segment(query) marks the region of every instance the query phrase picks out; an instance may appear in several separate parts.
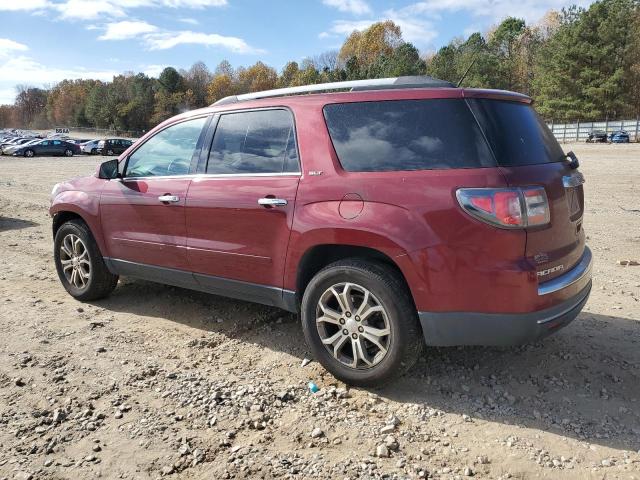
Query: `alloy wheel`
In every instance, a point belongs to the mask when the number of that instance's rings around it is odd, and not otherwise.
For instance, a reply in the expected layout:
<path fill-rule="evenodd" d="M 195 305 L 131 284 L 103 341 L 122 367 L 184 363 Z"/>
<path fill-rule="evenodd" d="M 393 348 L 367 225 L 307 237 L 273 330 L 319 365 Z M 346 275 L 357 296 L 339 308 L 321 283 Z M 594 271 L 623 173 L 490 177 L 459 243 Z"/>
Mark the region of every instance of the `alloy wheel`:
<path fill-rule="evenodd" d="M 365 288 L 354 283 L 339 283 L 328 288 L 320 297 L 316 310 L 316 327 L 321 340 L 328 352 L 337 360 L 344 365 L 359 370 L 371 368 L 380 363 L 387 355 L 392 337 L 391 326 L 386 310 L 372 292 Z"/>
<path fill-rule="evenodd" d="M 60 247 L 60 260 L 64 275 L 69 284 L 79 289 L 84 289 L 87 285 L 91 277 L 91 265 L 88 252 L 86 246 L 80 238 L 74 234 L 69 234 L 64 237 Z"/>

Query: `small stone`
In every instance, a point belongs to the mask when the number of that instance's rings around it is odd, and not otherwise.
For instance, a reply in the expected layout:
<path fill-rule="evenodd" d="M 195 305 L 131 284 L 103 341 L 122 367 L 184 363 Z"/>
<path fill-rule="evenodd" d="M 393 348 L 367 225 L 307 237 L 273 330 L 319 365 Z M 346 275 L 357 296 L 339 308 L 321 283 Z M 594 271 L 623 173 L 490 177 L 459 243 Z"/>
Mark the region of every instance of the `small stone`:
<path fill-rule="evenodd" d="M 66 418 L 66 414 L 64 410 L 58 408 L 54 410 L 53 417 L 53 422 L 56 423 L 61 423 Z"/>
<path fill-rule="evenodd" d="M 311 360 L 307 358 L 305 358 L 302 360 L 301 367 L 305 367 L 306 366 L 310 363 L 311 363 Z"/>
<path fill-rule="evenodd" d="M 15 480 L 30 480 L 33 478 L 32 474 L 28 473 L 29 472 L 19 471 L 21 472 L 17 472 L 14 477 Z"/>
<path fill-rule="evenodd" d="M 55 461 L 51 458 L 45 459 L 44 466 L 47 467 L 51 466 L 54 462 Z"/>
<path fill-rule="evenodd" d="M 84 311 L 85 310 L 81 307 L 79 307 L 75 310 L 79 313 L 83 313 Z"/>
<path fill-rule="evenodd" d="M 97 354 L 98 353 L 102 353 L 106 352 L 106 348 L 102 346 L 101 346 L 96 349 Z"/>
<path fill-rule="evenodd" d="M 395 451 L 399 449 L 399 445 L 396 439 L 391 435 L 387 435 L 384 440 L 384 442 L 387 448 L 393 451 Z"/>
<path fill-rule="evenodd" d="M 617 264 L 623 266 L 638 266 L 640 265 L 640 261 L 636 260 L 626 259 L 621 259 L 617 261 Z"/>
<path fill-rule="evenodd" d="M 390 454 L 389 450 L 385 444 L 381 444 L 376 447 L 376 456 L 380 458 L 388 458 Z"/>
<path fill-rule="evenodd" d="M 120 419 L 123 418 L 123 413 L 119 410 L 117 411 L 116 411 L 114 416 L 116 419 Z"/>
<path fill-rule="evenodd" d="M 92 462 L 96 460 L 96 457 L 93 455 L 86 455 L 88 456 L 84 457 L 84 460 L 88 462 Z"/>
<path fill-rule="evenodd" d="M 190 452 L 190 448 L 188 444 L 184 443 L 179 447 L 178 452 L 181 456 L 185 456 L 186 455 Z"/>
<path fill-rule="evenodd" d="M 317 427 L 312 430 L 311 435 L 310 433 L 311 438 L 318 438 L 324 435 L 323 431 L 318 427 Z"/>
<path fill-rule="evenodd" d="M 395 426 L 393 425 L 384 425 L 380 430 L 380 434 L 388 434 L 392 433 L 395 429 Z"/>
<path fill-rule="evenodd" d="M 25 381 L 24 380 L 22 377 L 17 377 L 14 381 L 15 385 L 21 387 L 25 385 Z M 18 473 L 22 473 L 24 472 L 20 472 Z"/>
<path fill-rule="evenodd" d="M 465 476 L 470 477 L 474 475 L 474 474 L 473 470 L 469 467 L 465 467 L 465 468 L 463 472 Z"/>
<path fill-rule="evenodd" d="M 604 467 L 610 467 L 612 463 L 611 462 L 609 459 L 605 459 L 601 461 L 601 465 Z"/>
<path fill-rule="evenodd" d="M 161 469 L 161 473 L 163 476 L 172 474 L 174 472 L 174 468 L 173 465 L 169 465 L 167 466 L 166 466 Z"/>
<path fill-rule="evenodd" d="M 101 450 L 101 446 L 97 444 L 93 446 L 92 449 L 95 452 L 100 452 Z"/>

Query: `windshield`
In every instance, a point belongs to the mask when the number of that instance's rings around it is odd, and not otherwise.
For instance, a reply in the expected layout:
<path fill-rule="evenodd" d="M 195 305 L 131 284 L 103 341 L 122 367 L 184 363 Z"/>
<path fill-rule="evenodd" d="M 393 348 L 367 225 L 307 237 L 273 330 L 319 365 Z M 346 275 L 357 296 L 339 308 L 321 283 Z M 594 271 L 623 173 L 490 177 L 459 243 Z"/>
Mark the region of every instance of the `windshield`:
<path fill-rule="evenodd" d="M 501 166 L 515 166 L 539 164 L 564 161 L 566 156 L 554 136 L 545 123 L 530 105 L 524 103 L 483 99 L 469 99 L 468 103 L 476 117 L 487 138 L 496 158 L 497 163 Z"/>

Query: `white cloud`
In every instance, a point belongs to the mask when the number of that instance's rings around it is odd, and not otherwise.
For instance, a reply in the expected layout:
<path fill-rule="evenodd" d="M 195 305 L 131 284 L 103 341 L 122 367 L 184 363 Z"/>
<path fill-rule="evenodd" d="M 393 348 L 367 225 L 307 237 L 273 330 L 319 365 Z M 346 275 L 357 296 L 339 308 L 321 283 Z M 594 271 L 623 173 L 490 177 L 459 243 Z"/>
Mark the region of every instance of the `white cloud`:
<path fill-rule="evenodd" d="M 208 46 L 216 46 L 225 48 L 233 52 L 242 54 L 261 53 L 265 51 L 250 46 L 241 38 L 229 36 L 225 36 L 213 33 L 209 34 L 190 31 L 180 31 L 178 32 L 169 32 L 146 35 L 145 40 L 147 45 L 150 50 L 166 50 L 182 44 L 196 44 Z"/>
<path fill-rule="evenodd" d="M 63 3 L 57 4 L 54 6 L 60 13 L 62 18 L 72 20 L 80 19 L 82 20 L 95 19 L 107 16 L 112 17 L 121 17 L 125 15 L 125 10 L 113 2 L 106 0 L 68 0 Z"/>
<path fill-rule="evenodd" d="M 183 23 L 194 25 L 199 25 L 200 22 L 197 20 L 193 18 L 180 18 L 179 21 Z"/>
<path fill-rule="evenodd" d="M 325 5 L 335 8 L 342 12 L 346 12 L 351 13 L 356 15 L 360 15 L 371 14 L 372 10 L 366 1 L 362 0 L 322 0 Z"/>
<path fill-rule="evenodd" d="M 453 12 L 466 11 L 477 17 L 487 17 L 493 21 L 498 21 L 509 16 L 513 16 L 524 19 L 529 22 L 534 22 L 540 19 L 549 9 L 560 9 L 571 3 L 583 6 L 589 6 L 594 0 L 575 0 L 570 2 L 566 0 L 523 0 L 516 2 L 509 0 L 424 0 L 407 6 L 399 10 L 408 15 L 421 15 L 432 16 L 441 12 Z"/>
<path fill-rule="evenodd" d="M 157 27 L 144 21 L 122 21 L 118 22 L 108 23 L 104 34 L 97 38 L 100 40 L 121 40 L 133 38 L 145 34 L 157 31 Z"/>
<path fill-rule="evenodd" d="M 8 58 L 4 61 L 0 60 L 0 104 L 12 104 L 16 96 L 15 85 L 23 84 L 38 87 L 46 87 L 65 79 L 97 79 L 105 81 L 110 80 L 120 72 L 108 70 L 91 70 L 80 68 L 59 68 L 52 65 L 44 65 L 25 55 L 21 55 Z"/>
<path fill-rule="evenodd" d="M 26 84 L 39 86 L 56 83 L 64 79 L 78 79 L 82 78 L 89 79 L 111 80 L 113 76 L 119 73 L 115 71 L 97 70 L 89 70 L 81 68 L 60 68 L 52 66 L 44 65 L 27 56 L 22 55 L 9 58 L 0 64 L 0 87 L 4 87 L 1 83 L 9 83 L 10 85 L 21 84 Z"/>
<path fill-rule="evenodd" d="M 193 9 L 200 9 L 208 7 L 221 7 L 227 5 L 227 0 L 55 0 L 18 0 L 22 5 L 20 9 L 25 10 L 43 9 L 47 7 L 56 10 L 67 20 L 83 20 L 107 17 L 124 17 L 129 10 L 142 7 L 157 8 L 163 7 L 176 9 L 180 8 Z M 14 0 L 0 0 L 0 9 L 18 9 L 9 3 Z"/>
<path fill-rule="evenodd" d="M 142 68 L 143 73 L 150 77 L 157 78 L 166 67 L 166 65 L 159 65 L 153 64 L 155 65 L 149 65 L 145 67 Z"/>
<path fill-rule="evenodd" d="M 403 39 L 412 43 L 419 48 L 429 47 L 438 34 L 433 22 L 429 19 L 406 15 L 401 11 L 389 10 L 385 12 L 383 17 L 369 20 L 359 20 L 355 21 L 341 20 L 334 21 L 331 27 L 328 31 L 319 33 L 319 37 L 323 39 L 338 36 L 343 37 L 347 36 L 355 30 L 360 31 L 364 30 L 376 22 L 387 20 L 392 20 L 400 27 L 403 35 Z"/>
<path fill-rule="evenodd" d="M 26 51 L 29 49 L 27 45 L 8 39 L 4 38 L 0 38 L 0 57 L 14 51 Z"/>
<path fill-rule="evenodd" d="M 21 0 L 17 1 L 11 0 L 0 0 L 0 10 L 9 11 L 24 11 L 41 9 L 47 7 L 50 3 L 46 0 Z"/>

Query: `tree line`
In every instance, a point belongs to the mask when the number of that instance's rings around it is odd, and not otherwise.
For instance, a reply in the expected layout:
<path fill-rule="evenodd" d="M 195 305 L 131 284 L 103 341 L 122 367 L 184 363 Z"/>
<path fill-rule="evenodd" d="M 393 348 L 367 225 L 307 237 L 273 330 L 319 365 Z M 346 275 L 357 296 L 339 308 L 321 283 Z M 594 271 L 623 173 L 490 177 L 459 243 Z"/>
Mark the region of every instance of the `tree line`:
<path fill-rule="evenodd" d="M 560 121 L 613 119 L 636 116 L 640 111 L 640 0 L 600 0 L 586 9 L 574 6 L 558 11 L 549 11 L 538 23 L 529 25 L 524 20 L 510 17 L 483 34 L 478 32 L 463 38 L 456 38 L 434 53 L 422 57 L 416 47 L 403 39 L 400 27 L 391 21 L 379 22 L 362 31 L 354 31 L 339 49 L 297 62 L 288 62 L 280 72 L 260 61 L 251 66 L 235 68 L 224 59 L 212 71 L 202 61 L 185 70 L 166 67 L 156 79 L 142 73 L 128 73 L 116 76 L 109 82 L 94 80 L 64 80 L 48 89 L 19 85 L 14 105 L 0 105 L 0 127 L 47 128 L 53 126 L 81 126 L 142 132 L 180 112 L 208 105 L 226 96 L 275 88 L 336 81 L 392 77 L 407 75 L 428 75 L 456 83 L 465 75 L 464 86 L 512 90 L 524 93 L 534 98 L 538 110 L 546 119 Z"/>

